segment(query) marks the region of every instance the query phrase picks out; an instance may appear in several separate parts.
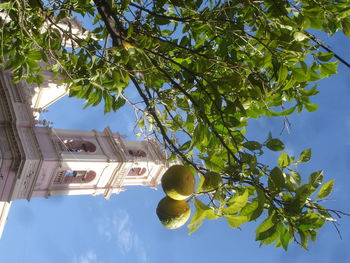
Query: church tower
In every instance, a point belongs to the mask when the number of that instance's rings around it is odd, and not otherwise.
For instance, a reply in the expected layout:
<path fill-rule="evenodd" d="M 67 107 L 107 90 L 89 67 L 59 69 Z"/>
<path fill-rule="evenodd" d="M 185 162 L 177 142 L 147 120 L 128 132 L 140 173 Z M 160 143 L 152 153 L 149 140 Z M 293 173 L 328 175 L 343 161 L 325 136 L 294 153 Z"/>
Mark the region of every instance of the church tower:
<path fill-rule="evenodd" d="M 102 194 L 107 200 L 112 194 L 116 194 L 124 190 L 123 186 L 134 185 L 142 185 L 154 188 L 158 185 L 165 168 L 165 156 L 155 141 L 151 140 L 147 141 L 131 141 L 123 140 L 121 136 L 117 133 L 113 133 L 108 127 L 101 132 L 96 131 L 68 130 L 62 130 L 44 127 L 36 127 L 35 130 L 43 158 L 43 160 L 31 192 L 21 198 L 40 197 L 48 197 L 54 195 L 79 195 L 83 194 L 96 195 Z"/>
<path fill-rule="evenodd" d="M 25 199 L 29 200 L 34 197 L 48 197 L 58 195 L 103 195 L 106 199 L 125 190 L 124 186 L 141 185 L 156 188 L 167 166 L 165 153 L 159 146 L 155 140 L 139 141 L 129 141 L 119 134 L 111 131 L 108 126 L 102 131 L 69 130 L 57 129 L 48 126 L 46 121 L 38 121 L 38 117 L 43 108 L 55 102 L 67 92 L 66 88 L 55 84 L 50 81 L 50 72 L 43 71 L 43 75 L 45 79 L 43 86 L 39 87 L 30 86 L 24 83 L 18 84 L 12 83 L 10 72 L 0 72 L 0 237 L 4 227 L 11 202 L 18 199 Z"/>

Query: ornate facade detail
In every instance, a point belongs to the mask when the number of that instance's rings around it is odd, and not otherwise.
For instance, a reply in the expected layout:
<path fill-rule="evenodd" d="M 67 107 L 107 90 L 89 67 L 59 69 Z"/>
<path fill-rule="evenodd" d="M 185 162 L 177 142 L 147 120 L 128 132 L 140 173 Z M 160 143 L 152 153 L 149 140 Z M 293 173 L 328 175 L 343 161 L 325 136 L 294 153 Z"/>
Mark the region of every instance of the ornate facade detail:
<path fill-rule="evenodd" d="M 36 164 L 31 164 L 27 170 L 25 174 L 23 174 L 23 176 L 21 180 L 21 188 L 17 196 L 18 199 L 23 199 L 27 198 L 28 194 L 35 172 L 34 165 Z"/>

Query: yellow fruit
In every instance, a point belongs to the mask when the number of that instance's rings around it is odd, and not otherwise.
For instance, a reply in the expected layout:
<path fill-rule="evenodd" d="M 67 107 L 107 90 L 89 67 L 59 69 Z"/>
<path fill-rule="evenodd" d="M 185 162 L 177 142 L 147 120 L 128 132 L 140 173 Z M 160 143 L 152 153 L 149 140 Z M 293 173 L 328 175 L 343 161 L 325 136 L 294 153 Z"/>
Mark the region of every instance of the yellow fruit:
<path fill-rule="evenodd" d="M 159 219 L 164 226 L 169 229 L 175 229 L 180 227 L 184 225 L 189 218 L 190 216 L 191 211 L 189 206 L 186 201 L 182 200 L 174 200 L 167 196 L 166 195 L 159 203 L 156 210 L 157 215 Z"/>
<path fill-rule="evenodd" d="M 189 169 L 182 165 L 173 165 L 165 172 L 161 180 L 163 190 L 168 196 L 175 200 L 183 200 L 187 198 L 193 194 L 195 185 L 195 181 L 194 177 L 192 173 Z"/>
<path fill-rule="evenodd" d="M 126 50 L 132 49 L 130 48 L 134 48 L 134 47 L 131 43 L 125 41 L 124 40 L 123 45 Z"/>

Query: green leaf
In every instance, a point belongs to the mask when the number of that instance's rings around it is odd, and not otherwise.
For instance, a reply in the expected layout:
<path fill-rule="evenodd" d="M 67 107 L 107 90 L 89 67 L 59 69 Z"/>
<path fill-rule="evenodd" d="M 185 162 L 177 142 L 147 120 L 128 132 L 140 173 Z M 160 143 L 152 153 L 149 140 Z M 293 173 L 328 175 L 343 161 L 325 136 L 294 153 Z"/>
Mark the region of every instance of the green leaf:
<path fill-rule="evenodd" d="M 317 229 L 323 226 L 325 222 L 325 220 L 321 218 L 321 216 L 315 213 L 309 213 L 305 215 L 298 221 L 298 229 L 303 230 L 301 231 Z"/>
<path fill-rule="evenodd" d="M 215 172 L 220 173 L 222 170 L 222 165 L 221 165 L 217 163 L 218 159 L 216 156 L 211 156 L 211 158 L 209 157 L 211 159 L 205 158 L 203 158 L 205 162 L 206 167 L 211 170 Z M 219 160 L 219 161 L 223 161 L 221 160 L 223 159 Z"/>
<path fill-rule="evenodd" d="M 309 38 L 308 37 L 308 36 L 301 32 L 295 32 L 293 36 L 296 41 L 302 41 Z"/>
<path fill-rule="evenodd" d="M 209 172 L 203 175 L 204 179 L 204 181 L 202 185 L 202 189 L 205 191 L 214 190 L 212 189 L 217 189 L 222 183 L 222 179 L 220 174 L 213 172 Z"/>
<path fill-rule="evenodd" d="M 313 112 L 317 110 L 318 109 L 318 105 L 313 103 L 307 102 L 303 104 L 305 105 L 305 107 L 309 112 Z"/>
<path fill-rule="evenodd" d="M 322 185 L 323 177 L 323 171 L 317 171 L 310 174 L 308 184 L 314 188 L 316 189 L 321 183 Z"/>
<path fill-rule="evenodd" d="M 268 230 L 274 226 L 276 222 L 275 213 L 275 211 L 273 211 L 266 220 L 265 220 L 260 224 L 256 230 L 255 229 L 256 234 L 262 233 Z"/>
<path fill-rule="evenodd" d="M 227 203 L 227 207 L 223 208 L 222 211 L 225 214 L 231 215 L 236 213 L 240 211 L 245 206 L 247 202 L 249 197 L 249 193 L 246 189 L 242 195 L 237 195 L 231 198 Z"/>
<path fill-rule="evenodd" d="M 155 19 L 154 17 L 156 24 L 161 25 L 166 25 L 170 23 L 170 20 L 167 18 L 166 18 L 155 16 Z"/>
<path fill-rule="evenodd" d="M 283 152 L 282 153 L 278 159 L 278 163 L 279 167 L 283 168 L 289 166 L 291 162 L 291 158 L 289 157 L 287 153 Z"/>
<path fill-rule="evenodd" d="M 250 219 L 251 220 L 255 220 L 261 215 L 263 211 L 265 206 L 266 198 L 263 191 L 261 189 L 257 189 L 256 187 L 256 190 L 258 198 L 257 197 L 258 203 L 258 208 L 251 214 Z M 246 215 L 243 212 L 244 209 L 242 209 L 241 214 L 244 215 Z"/>
<path fill-rule="evenodd" d="M 294 107 L 292 107 L 286 110 L 282 111 L 278 113 L 276 113 L 276 116 L 286 116 L 291 114 L 295 111 L 296 107 L 295 105 Z M 273 115 L 274 117 L 274 114 Z"/>
<path fill-rule="evenodd" d="M 285 186 L 285 179 L 283 175 L 283 173 L 280 168 L 276 167 L 270 172 L 268 183 L 269 187 L 270 188 L 274 190 L 280 190 L 284 188 Z"/>
<path fill-rule="evenodd" d="M 41 84 L 44 82 L 44 76 L 40 75 L 36 75 L 35 78 L 35 82 L 40 85 Z"/>
<path fill-rule="evenodd" d="M 203 128 L 204 125 L 200 123 L 195 127 L 192 138 L 192 143 L 190 148 L 192 148 L 194 146 L 198 147 L 199 146 L 200 146 L 205 137 L 205 132 Z"/>
<path fill-rule="evenodd" d="M 129 26 L 127 30 L 127 37 L 125 38 L 130 38 L 132 36 L 133 32 L 133 24 L 131 23 L 128 24 Z"/>
<path fill-rule="evenodd" d="M 0 3 L 0 9 L 4 10 L 8 10 L 13 9 L 14 3 L 12 2 L 8 2 L 4 3 Z"/>
<path fill-rule="evenodd" d="M 333 179 L 329 181 L 322 186 L 317 195 L 316 199 L 320 199 L 325 198 L 328 196 L 329 196 L 333 189 L 334 185 L 334 179 Z"/>
<path fill-rule="evenodd" d="M 243 146 L 244 147 L 252 151 L 256 150 L 260 150 L 262 146 L 259 142 L 255 141 L 249 141 L 247 142 L 246 142 L 242 144 Z"/>
<path fill-rule="evenodd" d="M 289 229 L 284 229 L 280 235 L 280 241 L 284 250 L 287 251 L 289 243 L 293 240 L 293 237 L 288 230 Z"/>
<path fill-rule="evenodd" d="M 307 199 L 309 196 L 314 190 L 314 188 L 308 184 L 305 184 L 296 189 L 296 194 L 291 201 L 286 204 L 285 209 L 287 213 L 288 214 L 293 216 L 300 215 L 301 211 L 305 204 Z"/>
<path fill-rule="evenodd" d="M 43 58 L 42 52 L 38 50 L 31 50 L 27 53 L 27 57 L 29 58 L 37 61 L 38 60 L 42 60 Z"/>
<path fill-rule="evenodd" d="M 350 17 L 348 16 L 344 18 L 341 21 L 342 28 L 345 35 L 349 37 L 350 37 Z"/>
<path fill-rule="evenodd" d="M 225 189 L 221 188 L 220 188 L 216 190 L 213 196 L 214 199 L 224 203 L 224 202 L 226 199 L 226 195 L 227 193 Z"/>
<path fill-rule="evenodd" d="M 263 244 L 267 245 L 273 243 L 279 236 L 279 225 L 281 224 L 277 224 L 273 226 L 273 227 L 266 231 L 259 234 L 259 240 L 261 240 L 260 246 Z"/>
<path fill-rule="evenodd" d="M 316 242 L 317 238 L 317 231 L 313 230 L 311 230 L 309 231 L 311 236 L 311 240 L 314 242 Z"/>
<path fill-rule="evenodd" d="M 293 181 L 294 180 L 296 184 L 300 185 L 301 183 L 301 177 L 299 173 L 294 170 L 291 170 L 290 173 L 292 179 L 293 177 Z"/>
<path fill-rule="evenodd" d="M 308 245 L 308 232 L 305 231 L 305 232 L 301 230 L 299 230 L 298 233 L 299 234 L 301 243 L 303 248 L 306 249 L 307 249 Z"/>
<path fill-rule="evenodd" d="M 257 241 L 262 240 L 262 241 L 267 239 L 275 234 L 277 229 L 277 221 L 275 215 L 275 211 L 273 211 L 269 217 L 259 225 L 257 229 L 255 230 L 256 234 L 256 236 L 255 240 Z"/>
<path fill-rule="evenodd" d="M 320 64 L 320 70 L 321 76 L 328 77 L 332 75 L 337 74 L 338 61 L 334 61 L 336 62 L 328 62 Z"/>
<path fill-rule="evenodd" d="M 199 193 L 203 191 L 203 184 L 205 180 L 205 177 L 203 175 L 199 175 L 199 180 L 198 185 L 195 191 L 197 193 Z"/>
<path fill-rule="evenodd" d="M 257 233 L 256 232 L 256 236 L 255 240 L 257 241 L 265 241 L 265 240 L 270 238 L 270 237 L 274 236 L 274 233 L 275 235 L 277 229 L 277 225 L 273 224 L 270 228 L 264 231 Z M 263 243 L 265 242 L 261 242 Z"/>
<path fill-rule="evenodd" d="M 229 215 L 224 217 L 227 219 L 228 223 L 229 226 L 233 228 L 236 228 L 249 221 L 248 217 L 246 216 L 233 216 Z"/>
<path fill-rule="evenodd" d="M 311 96 L 318 94 L 319 92 L 317 89 L 317 85 L 315 85 L 310 89 L 305 89 L 301 91 L 302 94 L 308 96 L 308 97 Z"/>
<path fill-rule="evenodd" d="M 318 59 L 323 62 L 326 62 L 330 60 L 334 57 L 334 53 L 327 53 L 319 52 L 319 54 L 317 56 Z"/>
<path fill-rule="evenodd" d="M 113 101 L 111 97 L 108 93 L 104 93 L 104 99 L 105 103 L 104 108 L 104 114 L 109 113 L 111 111 L 112 107 L 112 105 Z"/>
<path fill-rule="evenodd" d="M 305 82 L 309 80 L 309 77 L 306 71 L 303 69 L 299 67 L 295 67 L 293 70 L 293 76 L 296 81 L 301 82 Z"/>
<path fill-rule="evenodd" d="M 76 96 L 79 98 L 88 98 L 93 88 L 91 85 L 87 85 L 89 86 L 80 87 L 79 93 Z"/>
<path fill-rule="evenodd" d="M 129 7 L 130 1 L 131 0 L 121 0 L 121 9 L 123 10 L 127 9 L 128 5 Z"/>
<path fill-rule="evenodd" d="M 189 149 L 191 145 L 191 140 L 189 140 L 187 141 L 181 145 L 182 146 L 178 149 L 181 151 L 185 151 Z"/>
<path fill-rule="evenodd" d="M 61 67 L 60 64 L 54 64 L 51 68 L 52 71 L 54 72 L 58 72 L 59 71 Z"/>
<path fill-rule="evenodd" d="M 96 106 L 101 102 L 103 95 L 102 90 L 100 89 L 98 89 L 94 92 L 96 93 L 91 93 L 95 95 L 91 96 L 89 96 L 89 100 L 90 98 L 91 97 L 92 97 L 94 101 L 95 102 L 91 105 Z"/>
<path fill-rule="evenodd" d="M 278 74 L 278 78 L 277 82 L 282 84 L 286 79 L 288 76 L 288 69 L 287 67 L 282 65 L 279 69 Z"/>
<path fill-rule="evenodd" d="M 296 163 L 301 163 L 308 162 L 311 158 L 311 149 L 307 149 L 305 150 L 301 153 L 299 158 Z"/>
<path fill-rule="evenodd" d="M 219 218 L 215 213 L 213 208 L 209 207 L 202 203 L 199 199 L 195 198 L 194 207 L 195 205 L 195 212 L 190 222 L 187 227 L 189 228 L 189 234 L 191 234 L 198 229 L 201 225 L 203 220 L 206 219 L 215 219 Z"/>
<path fill-rule="evenodd" d="M 126 101 L 123 98 L 119 97 L 119 98 L 114 100 L 112 104 L 112 110 L 115 112 L 116 111 L 125 105 Z"/>
<path fill-rule="evenodd" d="M 255 211 L 257 210 L 259 206 L 259 202 L 258 199 L 255 199 L 255 200 L 243 207 L 240 213 L 240 215 L 242 215 L 247 216 L 250 221 L 251 219 L 251 218 L 254 212 Z"/>
<path fill-rule="evenodd" d="M 162 36 L 170 36 L 173 32 L 173 31 L 166 29 L 165 29 L 161 31 Z"/>
<path fill-rule="evenodd" d="M 268 140 L 266 144 L 266 147 L 273 151 L 280 151 L 284 150 L 285 147 L 282 141 L 276 138 L 271 138 L 273 139 Z"/>

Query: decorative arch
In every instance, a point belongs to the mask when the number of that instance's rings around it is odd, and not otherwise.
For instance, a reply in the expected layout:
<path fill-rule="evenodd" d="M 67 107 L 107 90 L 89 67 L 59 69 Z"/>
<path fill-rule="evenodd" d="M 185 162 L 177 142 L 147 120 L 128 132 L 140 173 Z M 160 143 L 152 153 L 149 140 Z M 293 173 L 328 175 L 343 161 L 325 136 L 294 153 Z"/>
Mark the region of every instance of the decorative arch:
<path fill-rule="evenodd" d="M 95 152 L 96 150 L 96 146 L 92 142 L 80 139 L 67 139 L 63 141 L 65 148 L 66 151 L 73 152 Z"/>
<path fill-rule="evenodd" d="M 129 156 L 130 155 L 136 157 L 146 157 L 147 155 L 145 151 L 141 150 L 128 149 Z"/>
<path fill-rule="evenodd" d="M 76 184 L 89 183 L 93 181 L 96 177 L 96 172 L 94 171 L 88 170 L 90 171 L 84 170 L 66 170 L 64 171 L 60 171 L 56 177 L 56 178 L 54 182 L 57 184 L 70 184 L 74 183 Z"/>
<path fill-rule="evenodd" d="M 147 170 L 146 168 L 136 167 L 131 169 L 130 169 L 127 176 L 141 176 L 145 174 Z"/>

